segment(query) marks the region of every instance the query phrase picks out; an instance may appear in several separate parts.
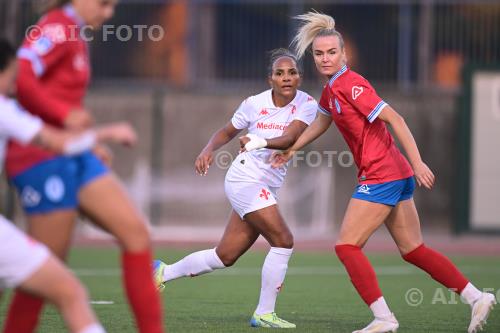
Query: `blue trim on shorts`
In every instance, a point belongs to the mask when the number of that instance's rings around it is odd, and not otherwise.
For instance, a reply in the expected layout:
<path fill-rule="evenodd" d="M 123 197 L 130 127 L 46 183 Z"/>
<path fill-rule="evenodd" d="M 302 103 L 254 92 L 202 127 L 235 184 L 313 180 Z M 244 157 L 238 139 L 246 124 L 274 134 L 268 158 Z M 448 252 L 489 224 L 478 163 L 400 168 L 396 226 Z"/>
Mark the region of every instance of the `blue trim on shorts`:
<path fill-rule="evenodd" d="M 370 184 L 358 185 L 353 193 L 352 198 L 383 204 L 391 206 L 396 206 L 400 202 L 412 198 L 415 187 L 415 181 L 413 177 L 410 177 L 405 179 L 388 182 L 377 184 Z"/>
<path fill-rule="evenodd" d="M 109 169 L 92 152 L 88 151 L 76 156 L 58 156 L 52 159 L 40 162 L 11 179 L 18 192 L 22 206 L 26 214 L 30 214 L 49 213 L 55 211 L 66 209 L 75 209 L 79 206 L 78 197 L 78 193 L 85 185 L 99 177 L 108 173 Z"/>

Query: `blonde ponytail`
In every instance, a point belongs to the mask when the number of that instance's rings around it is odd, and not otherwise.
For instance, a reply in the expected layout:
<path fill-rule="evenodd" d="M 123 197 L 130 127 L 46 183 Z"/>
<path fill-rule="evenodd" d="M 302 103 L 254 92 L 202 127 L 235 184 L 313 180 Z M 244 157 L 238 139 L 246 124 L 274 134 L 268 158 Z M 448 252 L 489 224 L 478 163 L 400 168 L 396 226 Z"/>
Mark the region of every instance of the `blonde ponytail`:
<path fill-rule="evenodd" d="M 344 45 L 341 34 L 335 30 L 335 20 L 331 16 L 315 11 L 310 11 L 310 12 L 293 17 L 302 22 L 291 44 L 294 48 L 299 59 L 303 56 L 308 48 L 317 36 L 322 36 L 337 35 L 340 40 L 342 49 Z"/>

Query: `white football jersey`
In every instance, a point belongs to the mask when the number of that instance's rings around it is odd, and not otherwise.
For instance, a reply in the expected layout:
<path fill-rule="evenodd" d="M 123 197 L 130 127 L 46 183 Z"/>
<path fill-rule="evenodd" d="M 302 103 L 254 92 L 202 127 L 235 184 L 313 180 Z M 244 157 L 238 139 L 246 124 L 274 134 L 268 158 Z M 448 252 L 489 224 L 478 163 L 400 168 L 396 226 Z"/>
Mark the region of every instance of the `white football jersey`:
<path fill-rule="evenodd" d="M 12 139 L 24 144 L 31 142 L 41 129 L 44 123 L 38 118 L 28 113 L 19 106 L 15 100 L 0 95 L 0 172 L 3 167 L 5 156 L 6 146 L 9 139 Z"/>
<path fill-rule="evenodd" d="M 316 116 L 318 106 L 316 100 L 306 93 L 302 91 L 298 90 L 294 99 L 287 105 L 283 107 L 276 107 L 272 99 L 272 90 L 270 89 L 259 94 L 248 98 L 243 102 L 236 111 L 231 121 L 233 125 L 236 129 L 248 129 L 248 133 L 254 134 L 266 139 L 273 138 L 281 136 L 290 123 L 295 120 L 301 121 L 308 125 L 312 123 Z M 239 181 L 264 183 L 269 186 L 279 188 L 282 184 L 287 171 L 287 165 L 275 169 L 271 167 L 270 160 L 272 153 L 275 150 L 264 148 L 248 152 L 242 153 L 234 160 L 226 178 L 230 181 Z"/>

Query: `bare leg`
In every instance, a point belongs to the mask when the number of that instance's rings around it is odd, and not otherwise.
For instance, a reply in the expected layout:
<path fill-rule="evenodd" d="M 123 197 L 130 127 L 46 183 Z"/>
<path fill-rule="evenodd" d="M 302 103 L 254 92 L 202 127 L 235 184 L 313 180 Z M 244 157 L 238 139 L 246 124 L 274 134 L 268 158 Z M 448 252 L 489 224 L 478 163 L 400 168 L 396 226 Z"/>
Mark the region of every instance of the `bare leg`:
<path fill-rule="evenodd" d="M 93 222 L 102 227 L 116 237 L 121 247 L 125 250 L 131 252 L 138 252 L 150 249 L 150 240 L 145 217 L 137 210 L 120 183 L 114 175 L 109 174 L 101 177 L 93 181 L 82 189 L 79 194 L 80 208 Z"/>
<path fill-rule="evenodd" d="M 20 285 L 20 289 L 37 295 L 55 304 L 61 313 L 71 332 L 79 332 L 88 327 L 97 324 L 96 318 L 89 304 L 88 298 L 85 290 L 78 280 L 54 257 L 49 257 L 45 263 L 36 272 Z"/>
<path fill-rule="evenodd" d="M 396 244 L 402 256 L 405 255 L 415 249 L 423 243 L 419 218 L 413 199 L 409 199 L 398 203 L 398 204 L 393 210 L 385 222 L 385 224 Z"/>
<path fill-rule="evenodd" d="M 385 205 L 357 199 L 351 198 L 346 211 L 341 227 L 340 233 L 336 245 L 346 244 L 358 246 L 362 248 L 370 237 L 385 220 L 391 212 L 392 207 Z"/>
<path fill-rule="evenodd" d="M 28 234 L 35 239 L 46 245 L 55 255 L 63 260 L 66 258 L 71 241 L 77 213 L 75 210 L 63 210 L 50 213 L 32 215 L 28 217 Z M 43 300 L 21 290 L 17 290 L 10 305 L 6 322 L 4 328 L 4 333 L 30 332 L 34 330 L 37 325 L 40 314 L 43 307 Z"/>
<path fill-rule="evenodd" d="M 155 333 L 163 332 L 162 313 L 159 296 L 153 278 L 153 271 L 150 238 L 145 219 L 141 213 L 136 209 L 118 180 L 113 174 L 107 174 L 96 179 L 82 188 L 79 194 L 80 207 L 84 213 L 92 219 L 94 223 L 101 226 L 116 237 L 123 251 L 122 256 L 122 264 L 125 289 L 140 332 Z"/>
<path fill-rule="evenodd" d="M 247 214 L 243 218 L 258 231 L 269 243 L 272 247 L 289 248 L 293 248 L 293 236 L 287 225 L 279 212 L 277 205 L 273 205 Z"/>
<path fill-rule="evenodd" d="M 451 289 L 460 294 L 468 283 L 468 281 L 448 258 L 437 252 L 431 249 L 426 247 L 423 243 L 420 227 L 420 223 L 415 205 L 413 199 L 409 199 L 404 201 L 400 201 L 386 222 L 386 225 L 395 241 L 404 259 L 422 269 L 428 273 L 436 280 Z"/>
<path fill-rule="evenodd" d="M 46 245 L 56 256 L 62 260 L 65 260 L 70 247 L 77 214 L 76 210 L 62 210 L 44 214 L 37 214 L 28 216 L 28 224 L 27 233 L 33 238 Z"/>
<path fill-rule="evenodd" d="M 259 236 L 259 232 L 250 224 L 240 218 L 238 214 L 233 210 L 231 212 L 229 220 L 224 233 L 215 250 L 220 259 L 226 267 L 231 266 L 236 262 L 238 258 L 246 252 L 255 242 Z"/>
<path fill-rule="evenodd" d="M 295 324 L 290 323 L 273 315 L 278 294 L 281 290 L 286 274 L 289 260 L 292 254 L 293 248 L 293 236 L 281 215 L 277 205 L 273 205 L 245 215 L 245 221 L 261 233 L 272 247 L 267 255 L 262 268 L 261 287 L 259 302 L 251 321 L 251 326 L 262 327 L 273 327 L 294 328 Z"/>
<path fill-rule="evenodd" d="M 368 259 L 363 253 L 361 249 L 373 233 L 385 220 L 391 212 L 392 207 L 385 205 L 352 198 L 348 206 L 342 225 L 339 238 L 335 247 L 336 252 L 339 258 L 344 265 L 351 281 L 361 297 L 370 308 L 375 316 L 375 320 L 364 329 L 358 332 L 368 332 L 372 328 L 380 326 L 381 330 L 375 330 L 372 332 L 391 332 L 397 329 L 399 325 L 386 303 L 378 284 L 377 278 L 374 270 Z"/>
<path fill-rule="evenodd" d="M 166 265 L 163 269 L 163 281 L 169 281 L 183 277 L 193 277 L 209 273 L 217 269 L 225 268 L 233 265 L 238 259 L 242 255 L 249 249 L 258 237 L 259 233 L 250 225 L 244 221 L 232 210 L 224 233 L 219 243 L 215 249 L 209 249 L 195 252 L 188 255 L 182 259 L 170 265 Z"/>
<path fill-rule="evenodd" d="M 387 221 L 386 225 L 396 243 L 403 258 L 426 272 L 434 279 L 446 287 L 461 295 L 472 308 L 472 314 L 468 332 L 475 332 L 481 328 L 485 324 L 491 310 L 496 302 L 493 294 L 481 292 L 467 279 L 449 259 L 440 253 L 430 248 L 426 247 L 423 242 L 418 215 L 413 199 L 409 199 L 399 203 Z"/>

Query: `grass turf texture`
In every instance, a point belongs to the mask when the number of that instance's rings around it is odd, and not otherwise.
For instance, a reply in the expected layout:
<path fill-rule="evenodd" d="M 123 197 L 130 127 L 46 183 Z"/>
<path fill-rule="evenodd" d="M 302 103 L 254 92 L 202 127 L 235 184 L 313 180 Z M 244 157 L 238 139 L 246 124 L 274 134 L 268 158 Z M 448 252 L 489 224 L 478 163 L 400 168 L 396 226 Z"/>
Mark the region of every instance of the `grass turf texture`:
<path fill-rule="evenodd" d="M 170 333 L 221 332 L 256 332 L 247 325 L 257 303 L 260 286 L 260 268 L 266 253 L 259 251 L 250 251 L 234 267 L 203 276 L 172 281 L 161 295 L 163 300 L 166 325 Z M 277 304 L 277 314 L 283 318 L 297 324 L 296 332 L 349 332 L 364 327 L 372 318 L 369 310 L 357 295 L 341 265 L 333 253 L 313 253 L 296 251 L 292 257 L 284 287 Z M 421 333 L 428 332 L 466 332 L 470 317 L 470 307 L 461 303 L 460 299 L 432 280 L 424 273 L 406 263 L 397 255 L 375 255 L 369 257 L 376 269 L 384 296 L 400 322 L 399 332 Z M 93 304 L 94 309 L 108 332 L 134 332 L 132 317 L 123 294 L 120 275 L 118 251 L 112 249 L 90 248 L 77 248 L 72 251 L 69 263 L 88 288 L 92 301 L 112 301 L 114 304 Z M 494 289 L 498 299 L 500 295 L 500 259 L 491 257 L 451 257 L 454 261 L 478 287 Z M 64 324 L 53 307 L 46 307 L 38 332 L 43 333 L 65 332 Z M 170 263 L 181 258 L 191 251 L 165 250 L 156 251 L 156 256 Z M 404 296 L 412 287 L 422 291 L 423 301 L 419 306 L 409 306 Z M 500 332 L 500 305 L 493 312 L 488 321 L 485 332 Z M 4 321 L 7 301 L 10 295 L 4 295 L 0 302 L 0 322 Z M 419 300 L 415 293 L 412 300 Z"/>

